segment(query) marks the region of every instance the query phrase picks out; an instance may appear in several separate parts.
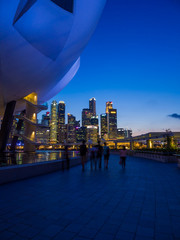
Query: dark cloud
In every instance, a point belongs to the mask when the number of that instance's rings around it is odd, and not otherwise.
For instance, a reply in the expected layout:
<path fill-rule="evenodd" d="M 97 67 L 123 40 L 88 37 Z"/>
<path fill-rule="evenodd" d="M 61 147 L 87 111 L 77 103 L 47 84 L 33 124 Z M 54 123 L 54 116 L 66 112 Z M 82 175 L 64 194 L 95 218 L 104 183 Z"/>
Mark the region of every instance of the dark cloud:
<path fill-rule="evenodd" d="M 179 119 L 180 119 L 180 114 L 174 113 L 170 115 L 167 116 L 174 118 Z"/>

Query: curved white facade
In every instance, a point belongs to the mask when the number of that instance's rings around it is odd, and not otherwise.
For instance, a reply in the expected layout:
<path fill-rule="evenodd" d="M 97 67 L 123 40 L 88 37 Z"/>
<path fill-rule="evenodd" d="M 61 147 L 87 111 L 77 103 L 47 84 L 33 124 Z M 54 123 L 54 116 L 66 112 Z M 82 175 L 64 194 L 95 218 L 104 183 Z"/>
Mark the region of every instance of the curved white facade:
<path fill-rule="evenodd" d="M 0 110 L 7 103 L 13 100 L 18 100 L 32 92 L 36 92 L 41 102 L 46 101 L 58 93 L 73 78 L 79 67 L 80 60 L 79 58 L 82 51 L 88 42 L 97 24 L 105 4 L 106 0 L 7 0 L 0 0 Z"/>

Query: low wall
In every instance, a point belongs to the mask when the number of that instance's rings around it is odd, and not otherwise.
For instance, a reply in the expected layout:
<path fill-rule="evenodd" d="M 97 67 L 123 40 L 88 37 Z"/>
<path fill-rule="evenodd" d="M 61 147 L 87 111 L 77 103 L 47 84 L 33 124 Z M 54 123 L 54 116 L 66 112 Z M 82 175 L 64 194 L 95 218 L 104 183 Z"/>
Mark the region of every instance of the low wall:
<path fill-rule="evenodd" d="M 0 184 L 3 184 L 11 182 L 29 178 L 45 174 L 61 170 L 66 169 L 67 169 L 67 162 L 62 160 L 54 160 L 56 161 L 40 162 L 41 163 L 28 164 L 12 166 L 2 167 L 0 169 Z M 79 158 L 72 158 L 74 159 L 70 159 L 69 166 L 70 168 L 78 165 L 81 164 L 81 159 Z"/>
<path fill-rule="evenodd" d="M 130 151 L 129 154 L 130 155 L 136 157 L 140 157 L 150 159 L 161 162 L 166 163 L 176 163 L 178 162 L 178 158 L 176 156 L 172 155 L 167 155 L 159 153 L 143 152 Z"/>

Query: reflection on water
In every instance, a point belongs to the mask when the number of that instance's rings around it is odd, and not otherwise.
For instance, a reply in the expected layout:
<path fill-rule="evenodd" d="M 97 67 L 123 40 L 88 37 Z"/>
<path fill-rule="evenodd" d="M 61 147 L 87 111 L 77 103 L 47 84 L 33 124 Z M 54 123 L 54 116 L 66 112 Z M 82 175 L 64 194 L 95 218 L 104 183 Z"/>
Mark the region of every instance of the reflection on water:
<path fill-rule="evenodd" d="M 26 153 L 22 152 L 12 153 L 5 153 L 0 155 L 0 167 L 14 165 L 30 164 L 39 162 L 43 162 L 57 160 L 66 159 L 65 151 L 61 151 L 63 150 L 59 151 L 38 151 L 34 153 Z M 76 151 L 70 151 L 68 152 L 69 158 L 75 158 L 78 156 L 78 152 Z"/>

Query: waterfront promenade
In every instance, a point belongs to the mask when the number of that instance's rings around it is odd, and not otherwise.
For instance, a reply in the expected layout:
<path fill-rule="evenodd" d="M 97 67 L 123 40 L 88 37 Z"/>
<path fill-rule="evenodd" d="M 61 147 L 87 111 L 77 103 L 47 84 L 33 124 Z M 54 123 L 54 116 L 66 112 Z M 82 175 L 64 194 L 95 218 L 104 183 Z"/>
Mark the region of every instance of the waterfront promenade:
<path fill-rule="evenodd" d="M 127 168 L 123 171 L 118 163 L 119 159 L 117 155 L 111 155 L 108 170 L 103 170 L 91 171 L 88 162 L 85 172 L 81 172 L 81 166 L 75 167 L 71 169 L 37 177 L 30 179 L 0 186 L 0 239 L 24 240 L 28 239 L 39 240 L 47 240 L 51 239 L 66 240 L 72 239 L 77 240 L 85 240 L 89 239 L 104 240 L 149 240 L 153 239 L 158 240 L 180 240 L 180 169 L 178 169 L 176 164 L 165 164 L 141 158 L 128 157 L 127 162 Z"/>

